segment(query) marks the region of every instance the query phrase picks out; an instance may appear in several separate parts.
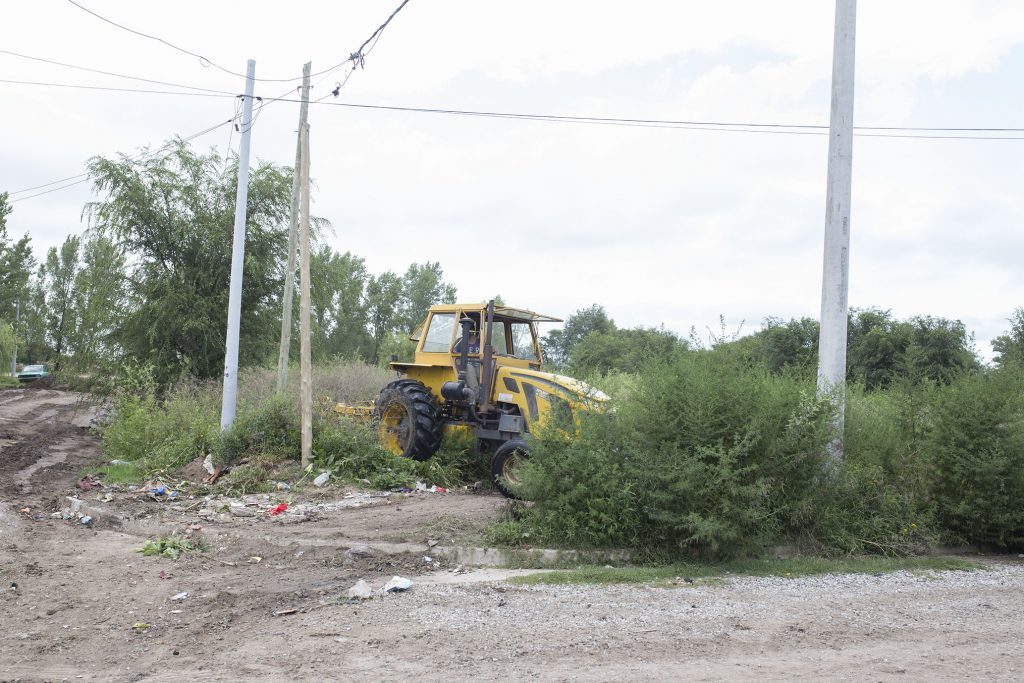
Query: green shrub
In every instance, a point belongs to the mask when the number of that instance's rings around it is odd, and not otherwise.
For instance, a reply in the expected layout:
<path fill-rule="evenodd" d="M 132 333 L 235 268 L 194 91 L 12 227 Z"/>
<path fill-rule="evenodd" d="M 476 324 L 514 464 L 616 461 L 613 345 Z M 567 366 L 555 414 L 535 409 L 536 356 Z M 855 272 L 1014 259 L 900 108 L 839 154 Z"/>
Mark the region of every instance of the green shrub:
<path fill-rule="evenodd" d="M 926 445 L 933 481 L 933 494 L 938 522 L 957 540 L 1007 547 L 1020 547 L 1024 542 L 1024 437 L 1024 369 L 1013 364 L 999 370 L 962 376 L 942 392 L 936 401 Z"/>
<path fill-rule="evenodd" d="M 523 494 L 535 503 L 524 519 L 540 538 L 564 544 L 602 546 L 623 545 L 661 554 L 705 553 L 718 556 L 751 553 L 783 537 L 788 522 L 812 490 L 820 471 L 822 446 L 826 440 L 827 404 L 814 398 L 813 387 L 790 375 L 775 376 L 750 366 L 733 351 L 706 351 L 678 355 L 671 363 L 646 368 L 633 385 L 630 399 L 617 403 L 615 412 L 585 417 L 579 437 L 569 440 L 554 432 L 535 439 L 535 451 L 524 471 Z"/>

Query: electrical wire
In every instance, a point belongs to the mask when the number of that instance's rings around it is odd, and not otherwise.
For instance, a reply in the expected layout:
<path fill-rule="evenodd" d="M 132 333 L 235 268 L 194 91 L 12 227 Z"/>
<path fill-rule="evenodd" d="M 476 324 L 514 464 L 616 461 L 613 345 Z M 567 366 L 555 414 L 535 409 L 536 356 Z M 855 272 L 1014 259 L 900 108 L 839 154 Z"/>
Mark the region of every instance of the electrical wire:
<path fill-rule="evenodd" d="M 699 130 L 746 133 L 798 135 L 829 135 L 829 127 L 824 125 L 802 124 L 779 124 L 623 118 L 574 116 L 470 110 L 445 109 L 380 105 L 340 102 L 322 102 L 322 98 L 312 103 L 361 109 L 502 119 L 613 126 Z M 1024 136 L 966 135 L 939 135 L 926 133 L 957 132 L 993 133 L 1000 132 L 1024 132 L 1024 128 L 954 128 L 854 126 L 855 135 L 865 137 L 978 140 L 1024 140 Z M 900 134 L 879 131 L 906 131 Z"/>
<path fill-rule="evenodd" d="M 190 92 L 123 88 L 108 86 L 98 86 L 49 82 L 8 79 L 0 79 L 0 83 L 79 89 L 120 92 L 168 95 L 176 95 L 198 97 L 236 97 L 236 94 L 226 91 L 219 91 L 204 89 L 209 92 Z"/>
<path fill-rule="evenodd" d="M 21 58 L 64 67 L 79 70 L 121 78 L 156 84 L 220 94 L 224 94 L 224 91 L 177 83 L 170 82 L 123 74 L 46 59 L 23 54 L 6 50 L 0 49 L 0 54 L 5 54 Z"/>
<path fill-rule="evenodd" d="M 366 104 L 346 102 L 323 102 L 326 97 L 340 90 L 354 71 L 353 68 L 331 93 L 310 102 L 314 104 L 373 110 L 551 122 L 635 127 L 684 129 L 735 132 L 768 133 L 793 135 L 804 134 L 823 135 L 828 134 L 829 127 L 825 125 L 673 120 L 578 116 L 472 110 L 465 110 Z M 854 134 L 863 137 L 877 137 L 968 140 L 1021 140 L 1024 136 L 895 134 L 891 131 L 907 133 L 1024 133 L 1023 127 L 911 127 L 889 126 L 854 126 Z M 188 92 L 125 88 L 7 79 L 0 79 L 0 83 L 133 93 L 203 97 L 240 97 L 227 91 Z M 265 99 L 260 107 L 276 102 L 300 103 L 299 99 L 285 97 L 295 89 L 291 87 L 280 96 Z"/>
<path fill-rule="evenodd" d="M 71 4 L 85 12 L 106 23 L 138 36 L 161 43 L 181 53 L 197 58 L 202 66 L 207 67 L 211 66 L 223 72 L 237 77 L 246 78 L 246 75 L 226 68 L 214 62 L 203 55 L 181 47 L 162 38 L 134 29 L 112 20 L 92 10 L 73 0 L 66 0 Z M 405 6 L 410 0 L 403 0 L 382 25 L 362 44 L 357 52 L 353 53 L 346 59 L 334 66 L 311 75 L 311 77 L 323 75 L 333 71 L 351 61 L 361 61 L 365 54 L 363 50 L 371 40 L 376 40 L 392 20 Z M 302 80 L 303 76 L 286 78 L 253 78 L 256 82 L 292 82 Z"/>
<path fill-rule="evenodd" d="M 41 196 L 87 182 L 90 174 L 86 172 L 74 176 L 36 186 L 10 192 L 9 195 L 15 195 L 47 187 L 51 188 L 40 192 L 8 200 L 11 204 Z M 179 139 L 166 143 L 158 149 L 141 153 L 132 157 L 127 157 L 126 161 L 137 162 L 158 155 L 179 142 Z M 190 142 L 223 126 L 234 123 L 236 117 L 219 123 L 180 139 L 181 142 Z"/>

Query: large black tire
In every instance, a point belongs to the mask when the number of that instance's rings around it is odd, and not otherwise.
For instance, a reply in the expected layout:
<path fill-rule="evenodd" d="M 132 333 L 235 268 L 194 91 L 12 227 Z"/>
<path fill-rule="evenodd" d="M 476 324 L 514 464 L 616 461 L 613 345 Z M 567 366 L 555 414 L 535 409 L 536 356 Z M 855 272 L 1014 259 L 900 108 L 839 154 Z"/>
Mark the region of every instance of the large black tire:
<path fill-rule="evenodd" d="M 375 407 L 375 416 L 378 421 L 381 443 L 388 450 L 396 455 L 422 461 L 429 459 L 439 448 L 442 436 L 442 421 L 437 403 L 427 387 L 415 380 L 401 379 L 388 384 L 381 392 Z"/>
<path fill-rule="evenodd" d="M 530 446 L 522 439 L 512 439 L 501 444 L 496 450 L 492 459 L 492 477 L 496 487 L 504 496 L 514 499 L 520 499 L 516 489 L 521 481 L 516 470 L 529 458 Z"/>

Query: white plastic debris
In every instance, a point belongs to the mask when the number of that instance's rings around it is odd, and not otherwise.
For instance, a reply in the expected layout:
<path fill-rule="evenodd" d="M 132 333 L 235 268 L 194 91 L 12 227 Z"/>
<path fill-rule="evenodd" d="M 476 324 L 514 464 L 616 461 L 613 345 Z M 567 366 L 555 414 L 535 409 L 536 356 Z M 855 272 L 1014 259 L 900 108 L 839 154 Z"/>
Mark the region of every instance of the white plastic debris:
<path fill-rule="evenodd" d="M 372 598 L 373 592 L 371 586 L 364 580 L 360 579 L 357 583 L 348 590 L 348 597 L 351 599 L 357 599 L 364 600 Z"/>
<path fill-rule="evenodd" d="M 203 468 L 211 475 L 215 473 L 215 467 L 213 461 L 212 454 L 207 454 L 203 462 Z"/>
<path fill-rule="evenodd" d="M 326 484 L 330 477 L 330 472 L 323 472 L 313 480 L 314 485 L 318 487 L 322 487 Z"/>
<path fill-rule="evenodd" d="M 170 598 L 171 601 L 179 601 L 183 600 L 188 597 L 188 592 L 179 592 Z"/>
<path fill-rule="evenodd" d="M 382 590 L 385 593 L 398 592 L 402 592 L 411 588 L 413 582 L 410 579 L 398 576 L 393 576 L 385 585 Z"/>

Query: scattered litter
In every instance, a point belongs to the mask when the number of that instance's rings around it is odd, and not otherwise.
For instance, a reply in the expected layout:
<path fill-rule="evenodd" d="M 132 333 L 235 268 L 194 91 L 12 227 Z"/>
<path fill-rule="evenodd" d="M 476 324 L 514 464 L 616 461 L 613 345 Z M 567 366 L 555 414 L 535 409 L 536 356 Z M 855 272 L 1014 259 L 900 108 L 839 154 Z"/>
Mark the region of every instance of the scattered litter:
<path fill-rule="evenodd" d="M 432 561 L 434 561 L 432 557 L 428 556 L 424 556 L 423 558 L 424 562 L 429 564 L 434 562 Z"/>
<path fill-rule="evenodd" d="M 84 526 L 91 526 L 93 520 L 91 516 L 85 515 L 79 519 L 79 523 Z"/>
<path fill-rule="evenodd" d="M 259 564 L 263 559 L 262 557 L 258 556 L 251 556 L 248 560 L 249 565 L 250 564 Z"/>
<path fill-rule="evenodd" d="M 390 490 L 393 492 L 400 493 L 409 493 L 413 491 L 414 490 L 408 487 L 397 487 Z"/>
<path fill-rule="evenodd" d="M 29 514 L 31 513 L 31 509 L 30 507 L 26 507 L 19 510 L 19 512 L 23 514 Z"/>
<path fill-rule="evenodd" d="M 291 490 L 290 484 L 280 481 L 276 481 L 278 482 L 274 482 L 275 489 L 279 491 L 284 491 L 286 492 Z"/>
<path fill-rule="evenodd" d="M 446 493 L 448 489 L 441 487 L 434 485 L 428 486 L 423 482 L 416 482 L 416 491 L 422 492 L 439 493 Z"/>
<path fill-rule="evenodd" d="M 281 503 L 268 511 L 271 516 L 277 516 L 284 512 L 288 509 L 287 503 Z"/>
<path fill-rule="evenodd" d="M 115 499 L 113 497 L 109 492 L 98 499 L 102 502 L 111 502 Z"/>
<path fill-rule="evenodd" d="M 452 573 L 456 574 L 460 574 L 465 572 L 466 570 L 465 566 L 461 564 L 460 564 L 452 570 Z"/>
<path fill-rule="evenodd" d="M 171 575 L 163 570 L 159 571 L 158 575 L 160 579 L 170 579 Z"/>
<path fill-rule="evenodd" d="M 57 519 L 62 518 L 62 512 L 58 511 L 50 514 L 50 518 Z"/>
<path fill-rule="evenodd" d="M 299 609 L 293 608 L 289 609 L 279 610 L 272 613 L 272 616 L 276 617 L 281 616 L 291 615 L 297 613 Z"/>
<path fill-rule="evenodd" d="M 203 529 L 202 525 L 197 523 L 189 525 L 188 530 L 191 531 L 199 531 Z"/>
<path fill-rule="evenodd" d="M 138 633 L 143 633 L 152 628 L 151 624 L 143 622 L 137 622 L 132 625 L 132 630 Z"/>
<path fill-rule="evenodd" d="M 18 588 L 18 584 L 16 582 L 12 581 L 9 586 L 9 590 L 13 592 L 17 592 Z"/>
<path fill-rule="evenodd" d="M 102 482 L 91 475 L 88 475 L 77 482 L 76 487 L 83 491 L 87 491 L 96 488 L 102 487 Z"/>
<path fill-rule="evenodd" d="M 207 454 L 202 464 L 203 468 L 212 476 L 215 472 L 215 467 L 213 461 L 212 454 Z"/>
<path fill-rule="evenodd" d="M 393 576 L 385 585 L 382 590 L 384 593 L 399 592 L 403 592 L 411 588 L 413 582 L 410 579 L 398 576 Z"/>
<path fill-rule="evenodd" d="M 183 613 L 183 610 L 179 609 L 173 609 L 175 610 L 170 610 L 170 613 L 173 614 L 179 614 Z"/>
<path fill-rule="evenodd" d="M 365 580 L 361 579 L 349 589 L 347 594 L 350 599 L 355 599 L 364 600 L 371 599 L 373 595 L 373 591 L 370 585 Z"/>
<path fill-rule="evenodd" d="M 80 511 L 84 501 L 76 497 L 67 497 L 66 499 L 70 505 L 69 509 L 71 514 L 76 514 Z"/>
<path fill-rule="evenodd" d="M 131 464 L 129 461 L 121 459 L 116 459 L 109 461 L 108 465 L 127 465 Z"/>
<path fill-rule="evenodd" d="M 318 487 L 324 486 L 328 481 L 330 477 L 330 472 L 323 472 L 313 480 L 314 485 Z"/>
<path fill-rule="evenodd" d="M 180 601 L 186 599 L 188 596 L 188 592 L 183 591 L 176 594 L 169 599 L 172 601 Z"/>

